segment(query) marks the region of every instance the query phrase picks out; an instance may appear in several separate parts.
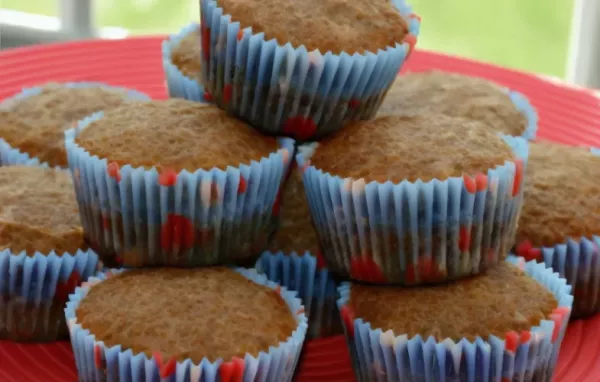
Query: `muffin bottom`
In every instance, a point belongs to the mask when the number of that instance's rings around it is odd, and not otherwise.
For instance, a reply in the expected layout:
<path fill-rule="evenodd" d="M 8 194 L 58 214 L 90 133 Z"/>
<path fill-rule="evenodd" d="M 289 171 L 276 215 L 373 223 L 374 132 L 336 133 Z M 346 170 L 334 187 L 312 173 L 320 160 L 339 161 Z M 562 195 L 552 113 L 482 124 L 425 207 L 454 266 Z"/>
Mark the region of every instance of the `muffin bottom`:
<path fill-rule="evenodd" d="M 21 342 L 47 342 L 68 339 L 69 335 L 65 321 L 65 317 L 64 313 L 65 303 L 54 300 L 48 300 L 37 302 L 28 301 L 24 298 L 19 296 L 4 296 L 0 301 L 0 340 L 9 340 Z"/>

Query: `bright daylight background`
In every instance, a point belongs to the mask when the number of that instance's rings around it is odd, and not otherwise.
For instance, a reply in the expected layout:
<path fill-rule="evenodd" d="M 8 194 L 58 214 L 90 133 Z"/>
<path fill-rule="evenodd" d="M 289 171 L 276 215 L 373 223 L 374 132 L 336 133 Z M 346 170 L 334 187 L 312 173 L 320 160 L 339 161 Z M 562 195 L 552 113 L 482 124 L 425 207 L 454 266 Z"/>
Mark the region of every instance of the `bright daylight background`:
<path fill-rule="evenodd" d="M 574 0 L 409 0 L 415 11 L 424 18 L 419 47 L 460 55 L 518 69 L 561 77 L 565 76 L 570 27 Z M 199 0 L 94 0 L 97 26 L 117 26 L 129 29 L 131 34 L 150 34 L 175 32 L 178 28 L 199 17 Z M 1 7 L 16 10 L 52 16 L 58 16 L 57 0 L 0 0 Z"/>

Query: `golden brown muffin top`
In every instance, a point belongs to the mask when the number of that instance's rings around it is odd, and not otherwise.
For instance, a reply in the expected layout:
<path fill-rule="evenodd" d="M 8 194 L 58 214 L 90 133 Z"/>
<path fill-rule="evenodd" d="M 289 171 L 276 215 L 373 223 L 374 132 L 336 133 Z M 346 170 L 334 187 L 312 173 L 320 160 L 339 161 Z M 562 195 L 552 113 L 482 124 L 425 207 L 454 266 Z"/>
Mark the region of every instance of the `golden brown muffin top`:
<path fill-rule="evenodd" d="M 356 318 L 361 318 L 375 328 L 380 328 L 385 331 L 391 329 L 396 336 L 406 334 L 410 337 L 419 334 L 425 337 L 433 336 L 439 341 L 448 338 L 457 341 L 464 337 L 472 341 L 478 336 L 486 338 L 491 334 L 503 338 L 507 332 L 529 330 L 533 326 L 539 325 L 540 321 L 547 318 L 557 306 L 557 302 L 552 293 L 517 267 L 511 264 L 504 262 L 492 268 L 485 274 L 449 283 L 416 288 L 407 288 L 383 286 L 369 286 L 353 284 L 351 289 L 350 306 Z"/>
<path fill-rule="evenodd" d="M 196 28 L 192 32 L 188 33 L 172 51 L 172 61 L 175 66 L 179 68 L 184 75 L 195 80 L 199 80 L 201 72 L 201 60 L 200 56 L 201 52 L 199 33 L 200 28 Z"/>
<path fill-rule="evenodd" d="M 568 238 L 578 239 L 600 234 L 600 157 L 583 148 L 575 148 L 547 142 L 540 142 L 530 144 L 527 173 L 525 180 L 525 198 L 518 227 L 517 238 L 518 242 L 529 240 L 535 247 L 550 246 L 566 242 Z"/>
<path fill-rule="evenodd" d="M 10 101 L 0 113 L 0 134 L 11 146 L 40 159 L 41 162 L 47 162 L 51 166 L 68 167 L 66 150 L 64 146 L 64 131 L 73 127 L 72 125 L 81 119 L 95 112 L 112 108 L 119 106 L 127 100 L 127 93 L 117 90 L 98 87 L 74 88 L 66 87 L 59 84 L 49 84 L 44 86 L 40 94 L 18 100 Z"/>
<path fill-rule="evenodd" d="M 289 42 L 295 47 L 305 46 L 308 51 L 318 50 L 323 54 L 330 51 L 336 54 L 344 51 L 350 54 L 370 51 L 375 53 L 379 50 L 402 42 L 408 31 L 407 23 L 390 0 L 362 1 L 334 0 L 267 0 L 259 1 L 237 0 L 217 0 L 218 5 L 223 9 L 225 15 L 231 15 L 232 22 L 240 22 L 240 28 L 252 27 L 253 34 L 264 32 L 266 41 L 275 38 L 281 46 Z"/>
<path fill-rule="evenodd" d="M 270 250 L 273 252 L 281 251 L 288 254 L 294 251 L 299 254 L 303 254 L 307 251 L 315 255 L 319 249 L 318 240 L 313 226 L 309 209 L 303 184 L 301 172 L 295 167 L 287 181 L 282 196 L 280 226 L 273 239 L 270 245 Z"/>
<path fill-rule="evenodd" d="M 296 321 L 282 297 L 268 287 L 256 284 L 231 269 L 219 267 L 193 269 L 157 268 L 129 271 L 110 278 L 92 287 L 77 309 L 76 315 L 83 328 L 90 330 L 98 341 L 104 341 L 107 346 L 121 345 L 125 349 L 131 349 L 136 353 L 143 352 L 150 356 L 155 352 L 163 353 L 163 360 L 174 358 L 180 361 L 190 358 L 196 364 L 205 357 L 212 361 L 222 358 L 226 361 L 234 357 L 243 357 L 247 353 L 257 357 L 260 351 L 268 352 L 270 346 L 276 346 L 290 337 L 297 326 Z"/>
<path fill-rule="evenodd" d="M 104 158 L 121 166 L 129 164 L 135 167 L 166 169 L 177 171 L 185 169 L 192 171 L 216 167 L 224 170 L 229 166 L 237 166 L 267 157 L 277 151 L 277 142 L 275 138 L 263 136 L 244 122 L 233 117 L 214 106 L 176 99 L 166 101 L 132 102 L 106 112 L 103 118 L 93 122 L 78 135 L 75 142 L 93 155 Z"/>
<path fill-rule="evenodd" d="M 68 173 L 64 171 L 58 171 L 36 167 L 14 166 L 0 167 L 0 250 L 9 249 L 14 253 L 25 251 L 30 257 L 37 252 L 47 254 L 54 250 L 59 255 L 66 253 L 75 254 L 78 249 L 86 249 L 72 180 Z"/>
<path fill-rule="evenodd" d="M 399 182 L 405 179 L 412 181 L 419 179 L 428 181 L 434 178 L 441 179 L 467 174 L 472 175 L 483 173 L 514 158 L 511 148 L 496 134 L 484 128 L 481 122 L 445 116 L 440 114 L 412 118 L 396 116 L 379 117 L 373 120 L 355 122 L 320 143 L 311 161 L 316 168 L 344 178 L 365 179 L 365 181 L 391 182 Z"/>
<path fill-rule="evenodd" d="M 419 116 L 429 114 L 444 114 L 483 122 L 490 130 L 516 136 L 522 135 L 527 127 L 527 119 L 517 108 L 503 89 L 496 84 L 482 78 L 473 77 L 436 71 L 429 72 L 409 73 L 398 77 L 390 89 L 379 110 L 378 115 Z"/>

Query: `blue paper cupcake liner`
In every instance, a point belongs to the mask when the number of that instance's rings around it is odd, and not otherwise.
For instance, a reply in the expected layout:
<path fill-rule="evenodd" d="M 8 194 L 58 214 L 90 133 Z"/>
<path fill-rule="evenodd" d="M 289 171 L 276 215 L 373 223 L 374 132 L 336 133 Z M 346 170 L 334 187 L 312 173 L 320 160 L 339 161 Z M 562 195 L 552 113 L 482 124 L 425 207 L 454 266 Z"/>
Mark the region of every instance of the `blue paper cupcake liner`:
<path fill-rule="evenodd" d="M 190 359 L 177 363 L 166 376 L 158 365 L 163 362 L 153 357 L 149 358 L 143 353 L 136 354 L 130 349 L 125 349 L 118 345 L 110 347 L 95 338 L 94 334 L 83 328 L 77 320 L 76 311 L 82 299 L 84 299 L 91 287 L 105 279 L 107 274 L 101 274 L 97 277 L 93 277 L 72 294 L 65 310 L 65 314 L 68 325 L 77 368 L 80 381 L 95 381 L 102 380 L 126 382 L 148 381 L 207 382 L 242 381 L 291 381 L 300 354 L 307 330 L 307 321 L 301 301 L 296 296 L 296 292 L 288 291 L 285 287 L 281 288 L 280 294 L 294 315 L 298 325 L 296 329 L 288 339 L 277 346 L 273 346 L 258 355 L 246 354 L 243 360 L 234 358 L 230 361 L 219 360 L 212 362 L 206 358 L 196 365 Z M 237 272 L 256 283 L 276 290 L 280 286 L 253 270 L 237 268 Z M 243 362 L 243 373 L 227 377 L 221 371 L 227 366 L 234 365 L 238 362 Z M 115 270 L 113 274 L 123 272 Z"/>
<path fill-rule="evenodd" d="M 59 339 L 66 339 L 68 335 L 63 315 L 59 314 L 64 308 L 68 294 L 73 292 L 76 285 L 94 275 L 101 266 L 98 260 L 98 256 L 92 251 L 77 251 L 74 255 L 66 253 L 61 256 L 52 253 L 45 255 L 38 252 L 31 256 L 27 256 L 25 252 L 14 253 L 7 249 L 0 251 L 0 339 L 8 339 L 20 341 L 53 341 Z"/>
<path fill-rule="evenodd" d="M 238 164 L 225 169 L 199 169 L 192 173 L 184 170 L 177 174 L 173 185 L 161 185 L 158 171 L 154 168 L 148 170 L 127 165 L 122 167 L 91 155 L 76 143 L 75 138 L 79 132 L 104 116 L 101 111 L 80 121 L 78 127 L 66 132 L 66 144 L 70 169 L 73 173 L 76 193 L 86 236 L 105 264 L 132 267 L 155 265 L 184 266 L 188 267 L 249 261 L 253 264 L 266 247 L 272 226 L 272 211 L 282 178 L 287 173 L 292 157 L 294 142 L 288 138 L 280 138 L 280 149 L 266 158 L 246 164 Z"/>
<path fill-rule="evenodd" d="M 576 239 L 570 238 L 565 242 L 552 247 L 534 248 L 529 241 L 517 243 L 515 247 L 516 254 L 528 260 L 534 260 L 544 263 L 566 279 L 568 284 L 572 286 L 574 295 L 573 312 L 571 317 L 576 318 L 585 317 L 600 312 L 600 232 L 596 235 Z M 600 150 L 593 148 L 589 150 L 596 155 L 600 155 Z"/>
<path fill-rule="evenodd" d="M 394 0 L 394 4 L 407 19 L 412 42 L 405 41 L 378 51 L 355 54 L 312 51 L 308 52 L 304 45 L 296 48 L 289 43 L 280 46 L 275 39 L 267 41 L 263 33 L 254 34 L 251 27 L 244 27 L 227 16 L 216 0 L 201 0 L 202 72 L 202 81 L 206 89 L 218 106 L 248 121 L 263 133 L 275 135 L 286 135 L 302 141 L 318 139 L 339 129 L 349 120 L 370 118 L 376 113 L 385 94 L 409 55 L 411 47 L 419 33 L 420 20 L 402 0 Z"/>
<path fill-rule="evenodd" d="M 188 77 L 173 63 L 171 55 L 173 50 L 177 47 L 186 36 L 192 33 L 200 33 L 200 27 L 198 23 L 192 23 L 184 28 L 179 32 L 162 41 L 162 57 L 163 67 L 166 78 L 167 89 L 171 98 L 181 98 L 192 101 L 203 102 L 210 102 L 204 97 L 205 92 L 204 88 L 198 80 Z M 198 58 L 200 62 L 200 55 Z"/>
<path fill-rule="evenodd" d="M 484 174 L 451 178 L 440 180 L 393 183 L 389 181 L 385 183 L 371 182 L 366 184 L 364 179 L 341 178 L 318 169 L 310 164 L 311 153 L 317 145 L 303 148 L 296 157 L 300 168 L 304 169 L 303 178 L 311 213 L 328 268 L 339 275 L 361 281 L 383 284 L 414 284 L 435 283 L 479 273 L 502 260 L 514 243 L 516 226 L 523 199 L 522 181 L 528 154 L 528 144 L 524 138 L 504 136 L 504 140 L 510 145 L 519 161 L 508 161 Z"/>
<path fill-rule="evenodd" d="M 0 166 L 13 165 L 23 165 L 49 167 L 48 162 L 41 162 L 37 157 L 32 157 L 28 154 L 20 151 L 18 148 L 13 147 L 0 136 Z M 132 100 L 149 101 L 150 97 L 137 91 L 118 87 L 110 86 L 102 83 L 90 82 L 74 82 L 72 83 L 65 83 L 60 85 L 70 88 L 80 88 L 99 87 L 123 91 L 127 94 L 128 99 Z M 34 87 L 24 89 L 16 95 L 3 101 L 0 105 L 0 109 L 3 109 L 12 103 L 40 94 L 43 89 L 42 87 Z"/>
<path fill-rule="evenodd" d="M 538 123 L 538 117 L 537 113 L 535 109 L 531 104 L 528 98 L 521 93 L 508 89 L 505 90 L 518 111 L 522 113 L 526 119 L 527 123 L 526 129 L 521 136 L 528 140 L 533 140 L 536 138 Z"/>
<path fill-rule="evenodd" d="M 306 314 L 308 318 L 308 338 L 312 339 L 340 334 L 342 333 L 342 328 L 337 307 L 337 283 L 328 269 L 318 267 L 317 258 L 307 252 L 300 256 L 294 252 L 290 254 L 266 252 L 258 260 L 255 267 L 258 272 L 266 275 L 268 279 L 281 285 L 290 290 L 297 291 L 304 304 Z"/>
<path fill-rule="evenodd" d="M 507 261 L 521 266 L 526 273 L 552 292 L 558 302 L 558 307 L 549 317 L 530 329 L 530 338 L 523 341 L 518 333 L 514 350 L 506 346 L 509 341 L 492 335 L 487 338 L 477 337 L 473 342 L 465 338 L 457 341 L 448 338 L 439 342 L 433 337 L 424 338 L 419 335 L 410 338 L 405 334 L 394 333 L 384 328 L 372 328 L 370 324 L 360 318 L 350 319 L 342 318 L 344 325 L 353 325 L 350 329 L 345 326 L 345 332 L 358 382 L 383 381 L 419 381 L 428 382 L 451 381 L 551 381 L 562 341 L 566 331 L 573 299 L 566 281 L 541 264 L 534 262 L 525 263 L 525 259 L 509 256 Z M 339 311 L 344 311 L 350 298 L 351 283 L 345 283 L 338 288 L 341 296 L 338 302 Z"/>

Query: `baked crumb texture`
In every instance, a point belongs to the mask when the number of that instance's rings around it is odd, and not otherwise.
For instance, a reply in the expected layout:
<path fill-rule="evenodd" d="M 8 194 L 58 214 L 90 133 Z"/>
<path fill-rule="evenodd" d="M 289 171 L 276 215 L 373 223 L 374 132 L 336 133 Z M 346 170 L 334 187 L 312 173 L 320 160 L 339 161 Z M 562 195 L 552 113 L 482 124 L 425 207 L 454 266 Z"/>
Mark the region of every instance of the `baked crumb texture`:
<path fill-rule="evenodd" d="M 489 270 L 488 274 L 440 285 L 417 288 L 395 288 L 387 286 L 361 286 L 344 283 L 339 289 L 341 297 L 338 302 L 358 381 L 365 382 L 377 380 L 400 381 L 406 380 L 541 381 L 551 381 L 561 344 L 569 321 L 573 299 L 566 281 L 544 265 L 509 255 L 506 265 L 501 264 Z"/>
<path fill-rule="evenodd" d="M 84 280 L 96 272 L 99 257 L 84 244 L 71 178 L 67 171 L 57 171 L 36 166 L 2 166 L 0 170 L 0 338 L 21 341 L 51 341 L 67 338 L 63 311 L 67 296 Z"/>
<path fill-rule="evenodd" d="M 201 0 L 202 82 L 207 92 L 218 106 L 246 120 L 263 133 L 289 136 L 302 141 L 315 140 L 339 129 L 350 120 L 370 118 L 374 116 L 387 90 L 416 44 L 421 19 L 402 1 L 359 2 L 353 5 L 343 0 L 310 1 L 252 2 L 237 0 Z M 360 38 L 355 38 L 358 30 L 364 30 Z"/>
<path fill-rule="evenodd" d="M 205 92 L 200 80 L 201 51 L 200 42 L 200 26 L 196 23 L 192 23 L 179 31 L 178 33 L 167 38 L 162 43 L 162 57 L 163 67 L 166 79 L 166 84 L 170 98 L 183 98 L 191 101 L 204 102 L 211 102 L 210 96 L 205 98 Z"/>
<path fill-rule="evenodd" d="M 110 86 L 100 83 L 77 82 L 60 84 L 52 83 L 37 87 L 25 89 L 20 93 L 0 104 L 0 165 L 40 165 L 46 167 L 68 168 L 66 148 L 64 146 L 64 132 L 81 119 L 95 112 L 112 108 L 132 100 L 144 101 L 149 99 L 148 95 L 132 90 Z"/>
<path fill-rule="evenodd" d="M 549 142 L 538 142 L 530 144 L 530 154 L 525 185 L 525 202 L 523 206 L 516 237 L 515 253 L 527 259 L 545 263 L 566 278 L 568 283 L 574 287 L 573 317 L 589 316 L 600 311 L 600 182 L 600 151 L 571 147 Z"/>
<path fill-rule="evenodd" d="M 441 114 L 473 120 L 481 121 L 492 131 L 515 136 L 522 136 L 529 140 L 534 139 L 536 135 L 538 119 L 535 109 L 524 95 L 516 91 L 504 88 L 486 79 L 439 71 L 405 73 L 399 76 L 390 88 L 378 112 L 378 116 L 393 115 L 411 117 L 432 114 Z"/>
<path fill-rule="evenodd" d="M 429 146 L 407 143 L 408 135 L 413 134 L 415 139 L 432 135 L 410 128 L 403 134 L 392 134 L 401 128 L 394 123 L 375 126 L 375 122 L 359 122 L 366 128 L 360 133 L 349 126 L 325 141 L 311 154 L 297 154 L 299 167 L 304 169 L 303 179 L 311 212 L 318 235 L 322 252 L 328 268 L 341 275 L 355 280 L 381 284 L 402 284 L 411 285 L 441 282 L 479 273 L 502 260 L 512 247 L 523 194 L 521 185 L 527 156 L 527 141 L 523 138 L 506 136 L 502 139 L 487 131 L 471 128 L 468 138 L 465 132 L 459 138 L 481 143 L 481 148 L 474 144 L 446 144 L 443 138 L 435 137 L 443 154 L 436 152 L 437 142 Z M 370 152 L 361 152 L 363 147 Z"/>
<path fill-rule="evenodd" d="M 323 267 L 323 261 L 308 252 L 303 253 L 281 252 L 264 252 L 254 266 L 257 271 L 266 275 L 270 280 L 298 293 L 298 297 L 302 299 L 309 322 L 307 336 L 311 339 L 342 334 L 342 328 L 336 301 L 338 284 L 333 274 Z"/>
<path fill-rule="evenodd" d="M 290 381 L 307 331 L 307 321 L 302 304 L 296 293 L 267 280 L 265 276 L 257 274 L 255 270 L 214 268 L 180 269 L 158 269 L 151 270 L 134 270 L 129 274 L 116 270 L 92 278 L 72 295 L 65 311 L 80 377 L 86 380 L 98 380 L 108 376 L 115 380 L 123 373 L 134 376 L 134 380 L 149 380 L 157 376 L 164 380 L 199 380 L 211 376 L 210 380 L 230 381 L 255 380 L 265 377 L 274 381 Z M 139 305 L 139 309 L 131 309 L 120 304 Z M 164 279 L 154 284 L 152 279 Z"/>
<path fill-rule="evenodd" d="M 94 115 L 81 122 L 78 128 L 67 132 L 67 145 L 86 237 L 105 263 L 114 266 L 138 267 L 152 265 L 164 265 L 188 267 L 229 263 L 242 265 L 253 264 L 266 247 L 272 228 L 273 208 L 282 178 L 287 171 L 293 151 L 293 140 L 265 137 L 230 117 L 224 112 L 214 107 L 188 101 L 171 99 L 136 105 Z M 221 127 L 228 130 L 229 134 L 222 134 Z"/>

